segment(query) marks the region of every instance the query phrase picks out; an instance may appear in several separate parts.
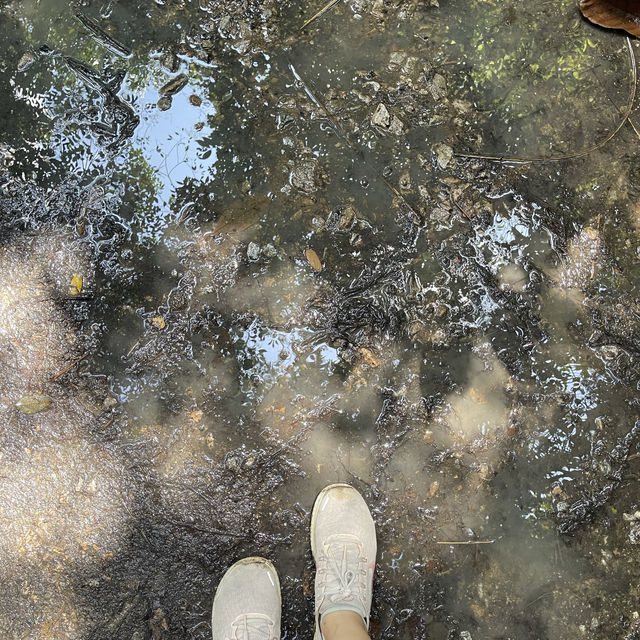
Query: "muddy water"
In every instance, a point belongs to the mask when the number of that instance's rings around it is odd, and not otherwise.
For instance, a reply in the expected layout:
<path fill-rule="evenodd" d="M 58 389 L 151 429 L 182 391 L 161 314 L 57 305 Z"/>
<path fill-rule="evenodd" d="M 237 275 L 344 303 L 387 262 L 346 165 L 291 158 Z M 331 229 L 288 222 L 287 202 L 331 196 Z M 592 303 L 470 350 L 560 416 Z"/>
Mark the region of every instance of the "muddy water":
<path fill-rule="evenodd" d="M 519 2 L 340 3 L 304 31 L 299 27 L 319 6 L 269 2 L 30 2 L 5 2 L 2 11 L 2 167 L 0 175 L 0 410 L 2 414 L 0 492 L 0 629 L 6 638 L 208 638 L 213 589 L 229 564 L 248 554 L 273 558 L 282 578 L 284 637 L 312 638 L 313 564 L 307 542 L 310 509 L 316 493 L 329 482 L 350 481 L 366 496 L 376 519 L 380 548 L 372 617 L 374 637 L 448 639 L 634 638 L 639 634 L 638 389 L 640 250 L 638 136 L 627 123 L 610 143 L 598 146 L 625 116 L 633 85 L 627 41 L 581 21 L 572 2 L 557 0 L 535 7 Z M 538 163 L 494 162 L 462 154 L 548 159 Z M 580 159 L 559 160 L 596 146 Z"/>

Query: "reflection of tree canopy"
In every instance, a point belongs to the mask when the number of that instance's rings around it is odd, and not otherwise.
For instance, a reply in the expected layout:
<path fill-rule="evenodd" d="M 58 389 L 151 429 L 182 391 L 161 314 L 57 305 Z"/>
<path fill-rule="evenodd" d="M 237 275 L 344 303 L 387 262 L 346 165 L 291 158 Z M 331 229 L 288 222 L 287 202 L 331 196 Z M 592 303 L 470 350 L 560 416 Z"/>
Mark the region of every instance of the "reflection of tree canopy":
<path fill-rule="evenodd" d="M 137 119 L 144 111 L 148 87 L 160 88 L 180 67 L 188 72 L 190 86 L 183 91 L 197 91 L 214 106 L 216 113 L 208 116 L 208 128 L 197 144 L 199 157 L 206 157 L 207 149 L 216 149 L 215 175 L 188 178 L 180 183 L 170 205 L 177 211 L 187 202 L 204 202 L 214 190 L 220 200 L 225 195 L 241 196 L 241 187 L 250 182 L 252 189 L 264 182 L 264 158 L 260 158 L 257 141 L 274 132 L 264 131 L 264 99 L 255 77 L 266 72 L 264 59 L 255 67 L 240 63 L 235 52 L 224 51 L 217 26 L 221 19 L 232 14 L 239 20 L 240 5 L 210 5 L 205 12 L 195 3 L 169 2 L 163 7 L 137 2 L 116 3 L 108 17 L 100 16 L 101 3 L 81 3 L 80 10 L 133 52 L 129 58 L 122 59 L 96 41 L 74 14 L 74 8 L 65 4 L 61 15 L 56 2 L 36 7 L 28 3 L 12 2 L 8 9 L 13 19 L 4 21 L 2 34 L 10 59 L 17 61 L 26 51 L 38 52 L 45 44 L 49 53 L 35 56 L 34 64 L 20 73 L 15 64 L 3 68 L 0 81 L 5 87 L 5 114 L 4 143 L 15 149 L 12 168 L 15 174 L 27 173 L 43 186 L 57 183 L 71 173 L 85 185 L 100 175 L 106 180 L 105 172 L 134 192 L 129 200 L 135 210 L 152 211 L 159 183 L 152 175 L 150 158 L 145 158 L 144 145 L 155 145 L 162 154 L 164 140 L 152 138 L 161 134 L 151 129 L 151 136 L 133 147 L 125 141 Z M 264 20 L 264 15 L 249 9 L 244 16 L 248 22 Z M 204 17 L 209 24 L 199 26 Z M 139 126 L 134 136 L 143 134 Z M 192 131 L 194 143 L 198 132 Z M 207 62 L 202 67 L 197 59 Z"/>

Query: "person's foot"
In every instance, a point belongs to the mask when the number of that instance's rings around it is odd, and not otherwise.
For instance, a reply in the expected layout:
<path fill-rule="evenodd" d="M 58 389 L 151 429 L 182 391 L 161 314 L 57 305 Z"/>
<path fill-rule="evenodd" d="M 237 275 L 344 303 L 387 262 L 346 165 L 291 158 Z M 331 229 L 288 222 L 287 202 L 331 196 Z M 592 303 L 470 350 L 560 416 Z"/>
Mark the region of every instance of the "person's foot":
<path fill-rule="evenodd" d="M 249 557 L 238 561 L 227 570 L 216 591 L 212 609 L 212 640 L 280 640 L 281 604 L 280 585 L 277 573 L 273 565 L 268 560 L 258 557 Z"/>
<path fill-rule="evenodd" d="M 320 492 L 314 504 L 311 521 L 311 545 L 316 567 L 315 589 L 316 639 L 322 638 L 320 620 L 322 616 L 339 611 L 353 611 L 360 615 L 368 628 L 372 596 L 372 586 L 377 546 L 374 522 L 365 501 L 355 488 L 346 484 L 335 484 L 327 487 Z"/>

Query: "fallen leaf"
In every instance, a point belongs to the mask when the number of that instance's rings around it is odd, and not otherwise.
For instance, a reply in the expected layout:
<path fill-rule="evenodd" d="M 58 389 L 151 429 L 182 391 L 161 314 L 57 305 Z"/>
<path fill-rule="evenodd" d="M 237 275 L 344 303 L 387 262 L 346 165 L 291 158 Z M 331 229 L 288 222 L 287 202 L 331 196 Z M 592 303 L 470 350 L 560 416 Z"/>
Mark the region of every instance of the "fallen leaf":
<path fill-rule="evenodd" d="M 204 415 L 202 410 L 196 409 L 189 414 L 191 419 L 194 423 L 199 423 Z"/>
<path fill-rule="evenodd" d="M 166 324 L 164 319 L 160 316 L 155 316 L 157 317 L 152 317 L 150 320 L 150 324 L 156 328 L 161 330 L 165 328 Z"/>
<path fill-rule="evenodd" d="M 69 291 L 69 295 L 79 295 L 83 288 L 83 280 L 82 276 L 78 275 L 74 275 L 71 280 Z"/>
<path fill-rule="evenodd" d="M 640 3 L 636 0 L 580 0 L 580 10 L 587 19 L 596 24 L 605 28 L 620 29 L 624 30 L 633 35 L 640 37 Z"/>
<path fill-rule="evenodd" d="M 365 363 L 373 368 L 377 368 L 381 363 L 380 359 L 369 349 L 365 347 L 360 347 L 358 350 L 363 357 Z"/>
<path fill-rule="evenodd" d="M 430 483 L 429 493 L 429 497 L 433 498 L 438 493 L 439 487 L 439 483 L 438 481 L 434 481 Z"/>
<path fill-rule="evenodd" d="M 38 413 L 49 408 L 52 402 L 51 398 L 45 395 L 34 393 L 24 395 L 16 404 L 17 407 L 23 414 L 30 415 Z"/>
<path fill-rule="evenodd" d="M 322 263 L 317 253 L 312 249 L 305 249 L 305 255 L 308 261 L 313 268 L 313 269 L 317 271 L 321 271 L 323 267 Z"/>

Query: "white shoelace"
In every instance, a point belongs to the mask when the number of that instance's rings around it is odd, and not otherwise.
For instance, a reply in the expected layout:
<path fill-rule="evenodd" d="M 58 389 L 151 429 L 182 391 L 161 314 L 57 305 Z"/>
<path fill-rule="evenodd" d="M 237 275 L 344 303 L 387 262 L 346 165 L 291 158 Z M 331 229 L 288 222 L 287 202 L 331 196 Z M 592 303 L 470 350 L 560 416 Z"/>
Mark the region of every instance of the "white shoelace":
<path fill-rule="evenodd" d="M 232 624 L 232 637 L 224 640 L 280 640 L 274 636 L 275 623 L 266 615 L 257 613 L 253 614 L 244 614 L 237 617 Z"/>
<path fill-rule="evenodd" d="M 319 585 L 322 589 L 321 599 L 328 598 L 330 606 L 342 603 L 361 608 L 366 615 L 368 607 L 367 599 L 368 583 L 367 559 L 364 555 L 362 544 L 357 537 L 349 535 L 335 535 L 328 538 L 323 545 L 323 550 L 318 559 L 317 573 L 322 577 Z"/>

